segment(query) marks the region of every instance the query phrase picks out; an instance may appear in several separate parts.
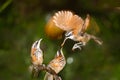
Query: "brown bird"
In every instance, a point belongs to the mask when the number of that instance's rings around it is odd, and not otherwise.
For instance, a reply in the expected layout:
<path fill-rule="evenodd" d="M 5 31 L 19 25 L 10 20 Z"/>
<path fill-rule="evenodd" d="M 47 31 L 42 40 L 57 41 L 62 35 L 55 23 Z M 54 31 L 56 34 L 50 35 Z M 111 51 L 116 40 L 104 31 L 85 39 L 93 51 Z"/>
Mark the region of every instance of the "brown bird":
<path fill-rule="evenodd" d="M 81 49 L 81 46 L 87 45 L 86 44 L 90 39 L 92 39 L 96 42 L 101 45 L 102 43 L 102 41 L 101 41 L 97 38 L 96 37 L 85 32 L 87 29 L 89 25 L 90 20 L 90 16 L 88 14 L 87 16 L 85 20 L 84 20 L 80 17 L 78 15 L 74 14 L 70 11 L 58 11 L 53 17 L 53 22 L 54 22 L 56 26 L 65 31 L 66 31 L 65 36 L 65 38 L 62 44 L 60 45 L 63 46 L 66 40 L 69 39 L 74 40 L 72 41 L 76 41 L 79 43 L 75 43 L 72 49 L 73 50 L 77 48 Z"/>
<path fill-rule="evenodd" d="M 62 51 L 62 48 L 58 50 L 57 53 L 52 61 L 51 60 L 47 67 L 51 68 L 54 72 L 55 71 L 56 74 L 58 74 L 64 67 L 66 63 L 66 61 L 64 55 Z M 54 76 L 54 75 L 51 74 L 47 72 L 45 76 L 44 80 L 51 80 L 55 79 L 56 80 Z M 61 80 L 60 76 L 59 79 L 60 80 Z"/>
<path fill-rule="evenodd" d="M 42 40 L 42 39 L 39 40 L 35 41 L 32 46 L 31 49 L 31 61 L 33 65 L 32 64 L 32 68 L 33 72 L 32 70 L 33 74 L 33 77 L 37 77 L 39 73 L 39 71 L 38 67 L 44 64 L 42 64 L 43 62 L 43 52 L 40 48 L 40 44 Z"/>

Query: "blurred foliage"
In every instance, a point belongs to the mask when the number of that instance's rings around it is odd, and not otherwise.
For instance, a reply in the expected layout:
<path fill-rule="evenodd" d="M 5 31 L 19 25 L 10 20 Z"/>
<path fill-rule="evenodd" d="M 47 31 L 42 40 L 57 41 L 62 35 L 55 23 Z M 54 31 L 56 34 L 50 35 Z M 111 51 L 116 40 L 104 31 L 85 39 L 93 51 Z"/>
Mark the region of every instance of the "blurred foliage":
<path fill-rule="evenodd" d="M 85 18 L 86 14 L 88 13 L 91 15 L 92 19 L 91 27 L 95 27 L 96 28 L 91 28 L 90 32 L 95 34 L 94 29 L 98 30 L 96 34 L 96 36 L 100 37 L 103 41 L 104 42 L 102 46 L 97 45 L 96 43 L 91 40 L 82 50 L 82 51 L 77 50 L 73 52 L 71 49 L 73 42 L 74 41 L 68 40 L 63 50 L 65 55 L 66 59 L 70 57 L 73 58 L 73 62 L 70 64 L 66 64 L 66 66 L 60 74 L 58 74 L 62 76 L 63 80 L 120 80 L 120 57 L 119 59 L 120 53 L 119 55 L 120 49 L 120 1 L 118 0 L 89 0 L 91 1 L 85 0 L 33 0 L 0 0 L 0 45 L 1 43 L 0 50 L 0 80 L 31 80 L 31 77 L 28 68 L 31 63 L 30 62 L 30 51 L 32 43 L 36 40 L 40 38 L 43 38 L 42 47 L 44 54 L 45 60 L 43 62 L 47 64 L 54 56 L 62 41 L 63 40 L 51 40 L 45 36 L 44 28 L 48 20 L 47 19 L 48 16 L 53 14 L 55 11 L 62 10 L 70 10 L 74 12 L 83 18 Z M 42 80 L 44 76 L 44 72 L 42 73 L 42 71 L 39 80 Z"/>

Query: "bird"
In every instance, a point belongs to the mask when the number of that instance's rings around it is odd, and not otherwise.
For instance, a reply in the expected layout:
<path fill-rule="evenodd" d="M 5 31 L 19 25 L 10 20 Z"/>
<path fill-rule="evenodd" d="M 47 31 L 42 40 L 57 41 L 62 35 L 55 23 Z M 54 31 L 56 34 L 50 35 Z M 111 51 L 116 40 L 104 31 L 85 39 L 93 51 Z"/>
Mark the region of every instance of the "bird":
<path fill-rule="evenodd" d="M 32 69 L 33 77 L 38 77 L 39 73 L 39 68 L 38 67 L 43 65 L 43 52 L 41 48 L 40 49 L 40 44 L 42 40 L 42 38 L 38 40 L 33 43 L 31 49 L 31 55 Z"/>
<path fill-rule="evenodd" d="M 52 69 L 54 72 L 55 70 L 56 75 L 57 74 L 65 67 L 66 61 L 66 60 L 62 51 L 62 48 L 60 48 L 57 52 L 53 60 L 51 60 L 47 66 L 48 67 Z M 57 77 L 52 74 L 47 72 L 46 73 L 44 79 L 45 80 L 61 80 L 61 77 L 57 78 L 59 79 L 54 78 Z"/>
<path fill-rule="evenodd" d="M 56 26 L 57 27 L 65 31 L 65 37 L 61 45 L 61 47 L 63 46 L 67 39 L 70 39 L 77 42 L 77 43 L 74 44 L 72 50 L 74 50 L 78 48 L 81 50 L 81 47 L 86 45 L 87 42 L 91 39 L 92 39 L 97 43 L 100 45 L 102 44 L 102 41 L 98 38 L 93 35 L 86 33 L 85 31 L 88 29 L 90 21 L 90 16 L 88 13 L 87 16 L 84 21 L 81 17 L 77 16 L 79 15 L 74 14 L 70 11 L 60 11 L 56 12 L 53 16 L 53 21 Z"/>

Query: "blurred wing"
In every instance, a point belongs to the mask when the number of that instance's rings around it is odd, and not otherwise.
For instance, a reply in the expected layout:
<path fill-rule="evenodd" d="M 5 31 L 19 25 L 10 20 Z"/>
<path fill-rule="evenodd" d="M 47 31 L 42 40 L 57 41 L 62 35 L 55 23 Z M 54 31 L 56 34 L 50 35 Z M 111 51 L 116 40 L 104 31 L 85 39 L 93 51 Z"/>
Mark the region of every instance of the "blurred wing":
<path fill-rule="evenodd" d="M 62 37 L 62 33 L 63 35 L 64 30 L 63 30 L 58 27 L 57 28 L 53 21 L 53 17 L 51 18 L 50 19 L 46 25 L 45 28 L 45 32 L 48 37 L 52 39 L 61 39 Z"/>
<path fill-rule="evenodd" d="M 90 21 L 90 17 L 88 13 L 87 16 L 84 22 L 84 24 L 83 24 L 80 32 L 83 32 L 84 33 L 89 26 Z"/>
<path fill-rule="evenodd" d="M 82 27 L 84 23 L 83 19 L 77 15 L 74 15 L 70 21 L 69 25 L 71 26 L 74 31 L 73 30 L 74 34 L 76 34 L 81 31 Z"/>
<path fill-rule="evenodd" d="M 69 11 L 60 11 L 53 16 L 54 19 L 53 20 L 56 26 L 62 29 L 62 30 L 69 31 L 76 28 L 80 27 L 83 23 L 83 21 L 79 16 L 75 15 L 73 15 L 73 13 Z"/>
<path fill-rule="evenodd" d="M 89 26 L 87 27 L 86 31 L 91 34 L 95 35 L 100 32 L 100 29 L 98 24 L 95 19 L 96 18 L 91 17 L 90 20 Z"/>
<path fill-rule="evenodd" d="M 55 14 L 53 17 L 54 18 L 53 21 L 57 27 L 61 28 L 63 30 L 67 31 L 72 29 L 70 25 L 69 24 L 70 21 L 73 16 L 73 13 L 69 11 L 60 11 L 56 13 Z"/>

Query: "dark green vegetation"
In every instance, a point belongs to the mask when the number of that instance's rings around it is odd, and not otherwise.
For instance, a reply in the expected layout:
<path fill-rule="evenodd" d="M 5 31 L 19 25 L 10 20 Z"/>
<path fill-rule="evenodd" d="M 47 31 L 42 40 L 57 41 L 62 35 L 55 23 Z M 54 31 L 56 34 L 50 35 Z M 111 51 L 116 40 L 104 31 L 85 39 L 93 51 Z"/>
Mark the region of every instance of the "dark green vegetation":
<path fill-rule="evenodd" d="M 42 46 L 41 46 L 44 52 L 44 56 L 45 58 L 44 63 L 48 63 L 54 56 L 62 41 L 63 40 L 50 40 L 50 39 L 46 37 L 44 30 L 45 25 L 47 21 L 46 20 L 47 16 L 59 10 L 70 10 L 82 17 L 85 18 L 86 14 L 89 13 L 92 17 L 94 19 L 94 23 L 91 27 L 99 27 L 97 34 L 95 34 L 94 29 L 94 28 L 90 31 L 89 32 L 94 34 L 99 37 L 103 40 L 103 45 L 101 46 L 97 45 L 96 43 L 91 40 L 83 49 L 82 51 L 77 50 L 73 52 L 70 50 L 72 46 L 69 43 L 73 42 L 69 40 L 68 41 L 65 45 L 63 50 L 66 57 L 66 59 L 71 56 L 74 60 L 72 64 L 67 64 L 66 66 L 60 74 L 58 74 L 62 76 L 63 80 L 120 80 L 120 1 L 116 0 L 89 0 L 91 1 L 83 0 L 30 0 L 0 0 L 0 80 L 29 80 L 31 79 L 30 74 L 28 70 L 28 66 L 31 64 L 30 61 L 30 51 L 32 43 L 36 40 L 40 38 L 43 38 Z M 42 80 L 44 76 L 44 72 L 42 72 L 39 77 L 39 80 Z"/>

